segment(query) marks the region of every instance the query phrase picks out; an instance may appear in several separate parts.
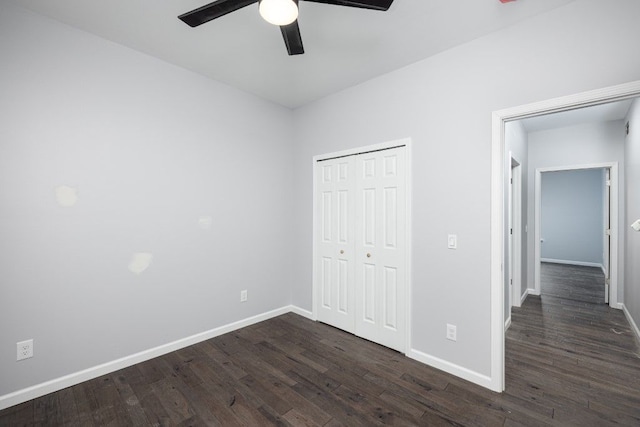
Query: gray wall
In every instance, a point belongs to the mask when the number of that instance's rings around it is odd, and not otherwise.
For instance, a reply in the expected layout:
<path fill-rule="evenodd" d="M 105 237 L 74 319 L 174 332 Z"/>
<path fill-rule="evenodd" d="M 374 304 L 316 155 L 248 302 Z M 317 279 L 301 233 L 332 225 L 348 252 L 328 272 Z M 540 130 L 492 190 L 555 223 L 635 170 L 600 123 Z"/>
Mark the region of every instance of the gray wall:
<path fill-rule="evenodd" d="M 629 226 L 640 217 L 640 190 L 638 186 L 640 182 L 640 103 L 637 98 L 633 103 L 627 118 L 630 125 L 630 132 L 625 141 L 625 177 L 628 184 L 626 192 L 626 211 L 625 220 L 622 224 L 622 229 L 626 231 L 626 253 L 625 274 L 625 295 L 624 304 L 638 327 L 640 327 L 640 232 L 635 232 Z"/>
<path fill-rule="evenodd" d="M 0 231 L 0 396 L 17 390 L 290 304 L 292 236 L 292 112 L 166 63 L 17 8 L 4 1 L 0 3 Z M 53 189 L 60 184 L 78 188 L 79 200 L 74 207 L 60 207 L 56 202 Z M 134 252 L 152 252 L 151 267 L 138 276 L 127 269 Z M 34 338 L 35 358 L 16 363 L 16 341 Z M 211 230 L 199 228 L 200 216 L 212 216 Z M 239 304 L 240 289 L 249 289 L 249 302 Z"/>
<path fill-rule="evenodd" d="M 410 136 L 414 142 L 413 165 L 412 320 L 412 345 L 414 349 L 482 375 L 490 375 L 490 231 L 491 111 L 640 79 L 640 56 L 628 54 L 636 51 L 640 32 L 637 19 L 640 14 L 640 3 L 635 0 L 604 2 L 597 0 L 578 0 L 560 8 L 333 95 L 295 111 L 295 249 L 293 303 L 310 311 L 312 303 L 312 156 L 319 154 Z M 457 324 L 458 342 L 447 341 L 445 335 L 447 323 Z M 458 234 L 458 251 L 447 250 L 447 233 Z"/>
<path fill-rule="evenodd" d="M 541 238 L 545 240 L 541 245 L 541 259 L 551 261 L 565 261 L 569 263 L 588 264 L 595 266 L 603 266 L 603 169 L 588 169 L 582 170 L 545 172 L 541 174 Z"/>
<path fill-rule="evenodd" d="M 529 170 L 528 193 L 530 226 L 528 236 L 528 265 L 533 266 L 535 254 L 534 250 L 535 228 L 534 222 L 535 172 L 537 168 L 544 168 L 563 167 L 577 165 L 586 165 L 609 162 L 618 162 L 620 178 L 624 177 L 624 125 L 622 120 L 606 122 L 586 124 L 528 133 L 529 151 Z M 618 247 L 618 300 L 623 302 L 624 284 L 624 239 L 620 239 Z M 624 197 L 625 185 L 624 180 L 620 179 L 618 215 L 619 223 L 623 224 L 624 212 Z M 534 284 L 534 268 L 528 268 L 528 283 L 532 288 Z"/>

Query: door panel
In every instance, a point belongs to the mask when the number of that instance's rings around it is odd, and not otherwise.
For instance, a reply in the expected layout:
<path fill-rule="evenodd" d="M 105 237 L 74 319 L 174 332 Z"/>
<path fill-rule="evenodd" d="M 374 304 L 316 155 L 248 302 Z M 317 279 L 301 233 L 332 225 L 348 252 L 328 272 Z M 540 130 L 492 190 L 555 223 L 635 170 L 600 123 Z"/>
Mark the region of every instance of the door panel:
<path fill-rule="evenodd" d="M 404 351 L 405 339 L 404 335 L 405 271 L 405 206 L 406 202 L 405 163 L 405 147 L 357 155 L 356 157 L 356 207 L 356 226 L 355 245 L 356 278 L 356 295 L 363 295 L 363 298 L 356 298 L 356 315 L 355 334 L 362 337 L 400 351 Z"/>
<path fill-rule="evenodd" d="M 330 160 L 319 163 L 316 169 L 317 218 L 319 218 L 318 241 L 320 264 L 318 268 L 320 276 L 318 281 L 319 288 L 318 320 L 353 333 L 355 324 L 354 309 L 354 249 L 354 177 L 355 159 L 351 157 Z"/>
<path fill-rule="evenodd" d="M 397 318 L 397 314 L 399 301 L 397 299 L 398 292 L 397 273 L 397 269 L 389 267 L 384 267 L 384 280 L 383 284 L 384 288 L 384 304 L 383 311 L 384 327 L 396 331 L 398 325 Z"/>

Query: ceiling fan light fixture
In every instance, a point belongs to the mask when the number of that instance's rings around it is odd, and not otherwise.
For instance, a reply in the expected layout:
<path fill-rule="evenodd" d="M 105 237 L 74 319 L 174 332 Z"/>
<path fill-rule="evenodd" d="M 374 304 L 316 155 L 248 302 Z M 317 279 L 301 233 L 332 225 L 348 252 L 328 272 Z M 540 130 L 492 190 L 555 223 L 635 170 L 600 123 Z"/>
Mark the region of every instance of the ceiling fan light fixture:
<path fill-rule="evenodd" d="M 298 8 L 297 1 L 293 0 L 259 0 L 259 13 L 266 21 L 274 25 L 283 26 L 293 23 L 298 18 Z"/>

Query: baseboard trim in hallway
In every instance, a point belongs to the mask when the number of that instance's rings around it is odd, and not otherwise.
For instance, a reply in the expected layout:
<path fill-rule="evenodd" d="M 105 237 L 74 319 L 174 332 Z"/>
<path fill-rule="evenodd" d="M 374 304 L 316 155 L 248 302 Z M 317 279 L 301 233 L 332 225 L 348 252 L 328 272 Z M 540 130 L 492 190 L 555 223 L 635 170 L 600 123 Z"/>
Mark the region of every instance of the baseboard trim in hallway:
<path fill-rule="evenodd" d="M 620 307 L 623 311 L 626 317 L 629 322 L 632 329 L 635 333 L 638 339 L 640 340 L 640 329 L 639 329 L 637 324 L 624 304 L 620 304 L 621 307 Z"/>

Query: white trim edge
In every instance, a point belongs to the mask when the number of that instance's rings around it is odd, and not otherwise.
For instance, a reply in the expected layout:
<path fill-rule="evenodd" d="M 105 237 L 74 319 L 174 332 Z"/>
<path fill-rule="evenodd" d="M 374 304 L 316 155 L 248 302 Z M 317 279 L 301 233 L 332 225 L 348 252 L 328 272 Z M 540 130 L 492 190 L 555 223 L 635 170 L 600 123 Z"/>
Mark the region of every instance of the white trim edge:
<path fill-rule="evenodd" d="M 626 317 L 630 324 L 632 329 L 635 333 L 638 339 L 640 339 L 640 330 L 628 310 L 624 304 L 620 304 L 623 311 Z"/>
<path fill-rule="evenodd" d="M 294 306 L 289 305 L 244 319 L 162 345 L 92 367 L 7 394 L 0 396 L 0 410 L 25 402 L 30 400 L 116 371 L 201 342 L 236 330 L 245 327 L 291 312 L 307 317 L 310 312 Z"/>
<path fill-rule="evenodd" d="M 543 262 L 558 264 L 573 265 L 580 266 L 595 267 L 600 268 L 604 272 L 604 266 L 600 263 L 569 260 L 565 260 L 545 258 L 541 258 L 540 261 Z"/>
<path fill-rule="evenodd" d="M 524 304 L 525 301 L 528 296 L 532 291 L 531 289 L 527 288 L 521 297 L 521 305 Z"/>
<path fill-rule="evenodd" d="M 301 316 L 314 321 L 317 320 L 314 316 L 313 312 L 311 311 L 306 310 L 294 305 L 290 305 L 292 306 L 289 306 L 291 312 L 293 313 Z"/>
<path fill-rule="evenodd" d="M 509 316 L 506 321 L 505 324 L 505 331 L 509 330 L 508 329 L 511 325 L 512 319 L 511 321 L 511 316 Z"/>
<path fill-rule="evenodd" d="M 476 384 L 486 388 L 491 388 L 492 380 L 491 378 L 487 376 L 444 360 L 427 354 L 415 349 L 410 349 L 406 354 L 406 356 L 420 362 L 445 372 Z"/>

